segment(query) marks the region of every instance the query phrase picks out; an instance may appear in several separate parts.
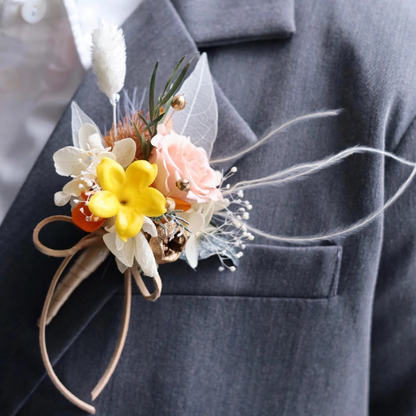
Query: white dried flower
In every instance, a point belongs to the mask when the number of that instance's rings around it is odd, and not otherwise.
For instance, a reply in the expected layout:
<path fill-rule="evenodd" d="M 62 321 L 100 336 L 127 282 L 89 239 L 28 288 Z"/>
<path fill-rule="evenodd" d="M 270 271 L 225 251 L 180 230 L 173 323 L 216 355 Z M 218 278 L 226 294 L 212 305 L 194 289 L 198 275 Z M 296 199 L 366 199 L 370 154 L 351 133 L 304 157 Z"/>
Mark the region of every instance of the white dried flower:
<path fill-rule="evenodd" d="M 92 34 L 92 63 L 93 71 L 97 77 L 99 89 L 106 94 L 112 102 L 115 98 L 115 95 L 123 88 L 126 74 L 126 48 L 124 36 L 122 29 L 118 29 L 116 25 L 102 21 L 99 28 L 94 30 Z"/>

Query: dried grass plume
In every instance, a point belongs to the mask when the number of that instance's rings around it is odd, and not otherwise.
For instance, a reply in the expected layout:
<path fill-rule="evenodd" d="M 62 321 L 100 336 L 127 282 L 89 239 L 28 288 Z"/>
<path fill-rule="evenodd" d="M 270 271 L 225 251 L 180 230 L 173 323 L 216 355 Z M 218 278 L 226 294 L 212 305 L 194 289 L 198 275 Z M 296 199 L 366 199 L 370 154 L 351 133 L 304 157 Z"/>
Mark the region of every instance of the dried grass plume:
<path fill-rule="evenodd" d="M 102 21 L 99 28 L 94 30 L 92 34 L 92 63 L 93 71 L 97 77 L 99 89 L 108 96 L 110 100 L 114 100 L 114 96 L 123 89 L 126 73 L 126 46 L 124 36 L 122 29 L 118 29 L 116 25 Z"/>

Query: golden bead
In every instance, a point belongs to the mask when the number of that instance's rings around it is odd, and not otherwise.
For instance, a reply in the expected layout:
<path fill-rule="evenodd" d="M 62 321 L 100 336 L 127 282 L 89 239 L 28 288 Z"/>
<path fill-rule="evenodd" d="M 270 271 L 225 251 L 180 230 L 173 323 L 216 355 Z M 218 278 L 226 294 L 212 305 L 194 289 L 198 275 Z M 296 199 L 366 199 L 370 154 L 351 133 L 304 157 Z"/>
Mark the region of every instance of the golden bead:
<path fill-rule="evenodd" d="M 183 110 L 185 108 L 186 104 L 186 100 L 184 96 L 182 95 L 177 95 L 172 99 L 171 106 L 174 110 L 179 111 Z"/>
<path fill-rule="evenodd" d="M 182 178 L 176 182 L 176 186 L 180 191 L 184 191 L 186 192 L 190 191 L 191 187 L 191 184 L 189 180 L 185 178 Z"/>
<path fill-rule="evenodd" d="M 167 213 L 170 213 L 174 211 L 176 207 L 176 204 L 174 199 L 169 197 L 166 197 L 165 207 L 167 211 Z"/>

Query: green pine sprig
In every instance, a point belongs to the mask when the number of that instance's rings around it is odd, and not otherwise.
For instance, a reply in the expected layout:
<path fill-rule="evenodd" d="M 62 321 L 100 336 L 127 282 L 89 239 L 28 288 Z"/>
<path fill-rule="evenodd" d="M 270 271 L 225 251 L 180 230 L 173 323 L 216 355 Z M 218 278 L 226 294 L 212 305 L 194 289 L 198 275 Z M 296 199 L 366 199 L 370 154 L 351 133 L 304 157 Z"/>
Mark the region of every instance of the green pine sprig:
<path fill-rule="evenodd" d="M 159 62 L 156 63 L 151 77 L 149 92 L 149 120 L 145 119 L 140 113 L 138 114 L 145 126 L 145 127 L 141 135 L 135 123 L 133 123 L 134 128 L 137 135 L 140 139 L 144 158 L 148 159 L 153 148 L 150 142 L 146 140 L 144 133 L 147 129 L 152 139 L 157 133 L 157 128 L 158 124 L 164 121 L 170 106 L 171 101 L 181 85 L 188 70 L 189 70 L 191 63 L 197 54 L 195 54 L 181 70 L 175 80 L 174 79 L 187 56 L 188 55 L 183 56 L 178 62 L 175 67 L 172 74 L 166 83 L 163 91 L 156 101 L 155 93 L 155 89 L 157 73 Z"/>

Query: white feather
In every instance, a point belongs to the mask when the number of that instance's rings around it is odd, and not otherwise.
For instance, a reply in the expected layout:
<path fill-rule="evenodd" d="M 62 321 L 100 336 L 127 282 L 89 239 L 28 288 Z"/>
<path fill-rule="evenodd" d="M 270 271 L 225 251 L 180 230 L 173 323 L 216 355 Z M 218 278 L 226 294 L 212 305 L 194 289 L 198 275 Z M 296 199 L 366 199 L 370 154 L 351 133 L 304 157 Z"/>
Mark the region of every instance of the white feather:
<path fill-rule="evenodd" d="M 183 84 L 177 95 L 184 95 L 186 102 L 186 107 L 182 110 L 173 114 L 173 130 L 179 134 L 191 137 L 192 143 L 196 146 L 204 148 L 210 158 L 217 134 L 218 126 L 218 110 L 213 83 L 206 53 L 203 53 L 200 58 L 194 70 Z"/>
<path fill-rule="evenodd" d="M 409 161 L 390 152 L 368 147 L 360 146 L 349 148 L 335 155 L 330 156 L 320 161 L 296 165 L 268 176 L 262 178 L 246 181 L 242 181 L 237 183 L 229 190 L 223 192 L 223 195 L 234 193 L 238 191 L 272 185 L 272 186 L 283 185 L 299 180 L 310 174 L 332 166 L 342 161 L 353 154 L 366 153 L 374 153 L 393 158 L 395 160 L 403 164 L 410 166 L 415 167 L 416 163 Z"/>
<path fill-rule="evenodd" d="M 114 100 L 114 95 L 118 93 L 123 88 L 126 74 L 126 48 L 125 41 L 122 29 L 118 29 L 116 25 L 102 21 L 99 28 L 93 31 L 92 36 L 92 63 L 93 71 L 97 77 L 99 89 L 106 94 L 110 100 Z"/>
<path fill-rule="evenodd" d="M 378 154 L 389 157 L 405 165 L 414 167 L 407 179 L 394 194 L 381 207 L 362 219 L 344 228 L 337 228 L 324 233 L 308 236 L 302 236 L 296 237 L 273 235 L 261 230 L 255 228 L 245 223 L 248 230 L 256 234 L 267 238 L 271 240 L 285 242 L 301 244 L 329 240 L 336 238 L 344 238 L 359 231 L 373 221 L 379 216 L 400 197 L 409 186 L 416 175 L 416 163 L 407 160 L 387 151 L 366 147 L 353 147 L 317 162 L 295 166 L 266 177 L 251 181 L 240 182 L 236 187 L 229 191 L 223 192 L 223 195 L 241 190 L 262 186 L 289 183 L 311 173 L 333 165 L 353 154 L 366 152 Z M 229 215 L 220 212 L 214 215 L 225 218 Z M 295 175 L 284 176 L 295 172 Z"/>
<path fill-rule="evenodd" d="M 276 134 L 281 132 L 288 127 L 303 121 L 320 118 L 339 115 L 342 110 L 330 110 L 328 111 L 320 112 L 316 113 L 308 114 L 289 121 L 285 123 L 277 128 L 273 130 L 264 137 L 248 148 L 237 153 L 233 155 L 220 159 L 210 160 L 210 164 L 216 164 L 228 161 L 239 158 L 255 149 L 265 143 L 268 139 L 272 138 Z"/>
<path fill-rule="evenodd" d="M 359 231 L 370 223 L 380 215 L 399 198 L 408 187 L 412 181 L 416 174 L 416 167 L 415 167 L 406 181 L 401 186 L 398 190 L 382 207 L 355 223 L 343 229 L 337 228 L 329 232 L 310 236 L 306 236 L 294 237 L 273 235 L 245 224 L 246 228 L 254 233 L 272 240 L 292 243 L 303 244 L 314 242 L 329 240 L 336 238 L 344 238 L 353 234 Z"/>

